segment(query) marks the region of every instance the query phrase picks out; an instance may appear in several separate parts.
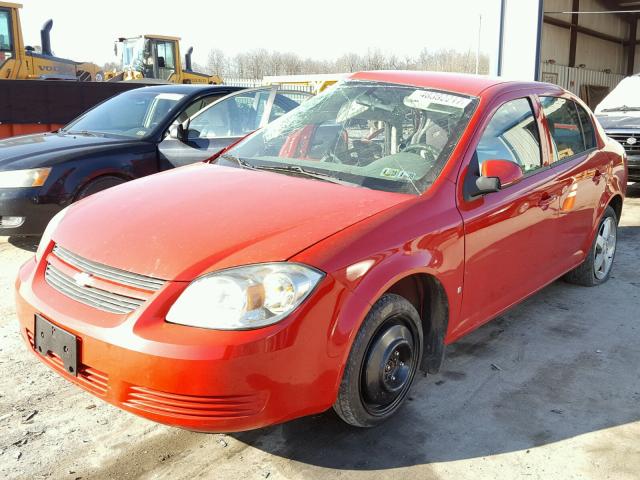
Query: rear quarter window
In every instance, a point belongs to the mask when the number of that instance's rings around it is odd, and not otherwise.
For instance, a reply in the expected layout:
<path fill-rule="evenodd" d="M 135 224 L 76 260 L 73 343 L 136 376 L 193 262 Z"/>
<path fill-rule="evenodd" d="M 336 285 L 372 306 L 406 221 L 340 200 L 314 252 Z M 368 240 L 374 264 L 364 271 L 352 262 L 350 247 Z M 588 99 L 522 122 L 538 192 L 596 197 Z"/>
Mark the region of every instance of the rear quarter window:
<path fill-rule="evenodd" d="M 582 128 L 584 138 L 585 148 L 588 150 L 596 147 L 595 131 L 593 123 L 590 116 L 585 109 L 580 106 L 581 105 L 576 104 L 576 109 L 577 109 Z"/>

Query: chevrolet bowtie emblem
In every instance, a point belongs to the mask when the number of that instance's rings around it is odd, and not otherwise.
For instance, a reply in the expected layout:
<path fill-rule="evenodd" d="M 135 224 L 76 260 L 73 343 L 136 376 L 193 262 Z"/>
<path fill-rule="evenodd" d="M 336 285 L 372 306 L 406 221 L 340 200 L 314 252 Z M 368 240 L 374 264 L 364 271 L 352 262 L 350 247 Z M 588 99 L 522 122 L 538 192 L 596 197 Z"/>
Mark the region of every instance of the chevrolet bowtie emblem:
<path fill-rule="evenodd" d="M 628 145 L 632 145 L 636 144 L 637 140 L 635 137 L 629 137 L 626 141 L 626 142 Z"/>
<path fill-rule="evenodd" d="M 91 275 L 85 272 L 79 272 L 74 275 L 73 278 L 77 286 L 82 287 L 91 286 L 93 282 L 93 279 Z"/>

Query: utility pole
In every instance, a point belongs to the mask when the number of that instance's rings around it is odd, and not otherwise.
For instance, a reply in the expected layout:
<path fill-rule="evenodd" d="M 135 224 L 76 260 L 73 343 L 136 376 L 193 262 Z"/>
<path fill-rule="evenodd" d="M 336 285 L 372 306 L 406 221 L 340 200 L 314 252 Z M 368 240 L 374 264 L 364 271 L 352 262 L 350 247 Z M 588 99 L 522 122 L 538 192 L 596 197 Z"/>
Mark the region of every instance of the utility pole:
<path fill-rule="evenodd" d="M 482 14 L 479 15 L 478 37 L 476 55 L 476 61 L 475 74 L 479 74 L 480 51 L 481 36 L 482 24 Z"/>

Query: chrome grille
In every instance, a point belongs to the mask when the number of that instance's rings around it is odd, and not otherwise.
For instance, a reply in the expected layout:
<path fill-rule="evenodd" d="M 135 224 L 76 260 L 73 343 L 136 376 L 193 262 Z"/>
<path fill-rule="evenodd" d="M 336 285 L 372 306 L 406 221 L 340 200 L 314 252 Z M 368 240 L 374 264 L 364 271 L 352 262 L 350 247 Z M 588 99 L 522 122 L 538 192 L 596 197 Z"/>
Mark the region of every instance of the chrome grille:
<path fill-rule="evenodd" d="M 624 148 L 626 152 L 630 155 L 636 155 L 640 154 L 640 133 L 608 133 L 609 137 L 619 142 Z M 627 143 L 627 139 L 634 138 L 636 141 L 636 143 L 632 144 Z"/>
<path fill-rule="evenodd" d="M 107 266 L 87 260 L 55 244 L 53 250 L 53 254 L 68 264 L 80 270 L 101 278 L 113 281 L 120 284 L 139 288 L 150 291 L 156 291 L 164 285 L 165 281 L 158 279 L 125 271 Z"/>
<path fill-rule="evenodd" d="M 48 264 L 45 273 L 45 279 L 47 283 L 60 292 L 77 301 L 93 307 L 102 310 L 112 313 L 123 314 L 129 313 L 141 306 L 146 300 L 122 295 L 89 286 L 80 286 L 70 277 L 56 268 L 52 264 Z"/>

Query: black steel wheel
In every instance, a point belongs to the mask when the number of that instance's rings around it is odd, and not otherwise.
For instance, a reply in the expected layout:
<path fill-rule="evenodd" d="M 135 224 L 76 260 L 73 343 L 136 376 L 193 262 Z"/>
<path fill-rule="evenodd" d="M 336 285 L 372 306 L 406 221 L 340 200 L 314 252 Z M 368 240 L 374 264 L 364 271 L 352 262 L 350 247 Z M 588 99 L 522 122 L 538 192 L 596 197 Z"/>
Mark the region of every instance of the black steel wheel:
<path fill-rule="evenodd" d="M 404 401 L 414 380 L 422 356 L 423 340 L 422 323 L 418 313 L 411 303 L 402 297 L 394 294 L 385 294 L 371 309 L 359 331 L 349 356 L 334 409 L 344 421 L 354 426 L 367 427 L 375 426 L 393 415 L 400 407 Z"/>

